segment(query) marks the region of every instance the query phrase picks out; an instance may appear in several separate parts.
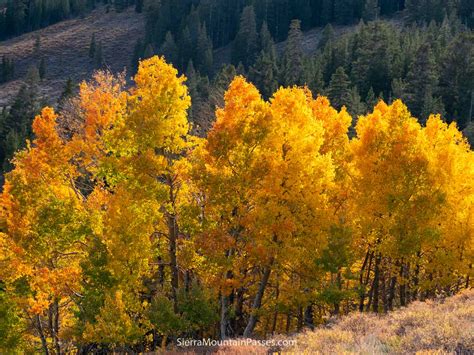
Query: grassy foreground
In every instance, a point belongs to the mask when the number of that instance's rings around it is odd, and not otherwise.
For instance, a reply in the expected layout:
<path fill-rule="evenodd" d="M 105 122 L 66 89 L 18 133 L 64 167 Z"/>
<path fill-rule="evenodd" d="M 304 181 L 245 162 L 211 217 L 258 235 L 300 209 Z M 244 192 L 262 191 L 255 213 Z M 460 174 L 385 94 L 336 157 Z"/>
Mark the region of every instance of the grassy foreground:
<path fill-rule="evenodd" d="M 292 347 L 281 349 L 281 353 L 334 354 L 444 354 L 474 354 L 474 290 L 469 290 L 452 297 L 423 302 L 416 302 L 405 308 L 384 315 L 364 314 L 356 313 L 335 320 L 326 326 L 298 334 L 292 337 L 296 341 L 296 345 Z M 234 348 L 222 347 L 217 353 L 268 353 L 278 349 L 270 349 L 259 347 Z"/>

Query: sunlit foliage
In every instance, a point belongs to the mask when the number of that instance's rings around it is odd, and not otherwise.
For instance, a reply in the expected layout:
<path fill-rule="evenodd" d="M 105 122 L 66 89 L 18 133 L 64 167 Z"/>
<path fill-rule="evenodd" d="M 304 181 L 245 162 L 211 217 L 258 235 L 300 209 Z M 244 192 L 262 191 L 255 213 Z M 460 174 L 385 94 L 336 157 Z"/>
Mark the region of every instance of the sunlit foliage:
<path fill-rule="evenodd" d="M 124 78 L 99 71 L 89 83 L 83 83 L 71 109 L 57 116 L 52 108 L 46 107 L 33 123 L 35 139 L 14 156 L 14 169 L 7 175 L 0 201 L 0 352 L 35 351 L 58 354 L 69 351 L 152 351 L 180 336 L 224 338 L 290 332 L 321 323 L 331 314 L 365 311 L 382 312 L 442 293 L 452 294 L 471 285 L 473 245 L 474 156 L 468 144 L 454 124 L 448 125 L 438 116 L 431 116 L 423 127 L 400 100 L 389 104 L 380 101 L 371 113 L 357 118 L 355 138 L 348 138 L 352 120 L 345 107 L 336 111 L 325 97 L 314 97 L 306 87 L 281 88 L 267 101 L 254 86 L 238 75 L 231 83 L 214 124 L 205 139 L 193 137 L 187 115 L 191 102 L 184 78 L 162 58 L 154 57 L 141 62 L 131 88 L 127 90 Z"/>

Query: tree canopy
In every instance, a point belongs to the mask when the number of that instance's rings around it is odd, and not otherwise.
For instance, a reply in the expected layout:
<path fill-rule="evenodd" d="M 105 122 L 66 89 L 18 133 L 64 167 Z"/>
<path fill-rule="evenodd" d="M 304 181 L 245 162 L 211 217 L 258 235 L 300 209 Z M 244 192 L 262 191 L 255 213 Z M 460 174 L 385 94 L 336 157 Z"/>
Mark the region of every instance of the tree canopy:
<path fill-rule="evenodd" d="M 360 311 L 382 312 L 442 293 L 454 293 L 471 285 L 473 244 L 474 154 L 455 123 L 446 124 L 439 115 L 431 115 L 422 126 L 400 99 L 388 104 L 381 99 L 366 115 L 359 115 L 353 135 L 349 133 L 353 121 L 342 101 L 337 110 L 324 95 L 315 97 L 307 87 L 280 88 L 267 100 L 243 76 L 235 76 L 225 93 L 223 105 L 215 111 L 217 119 L 205 139 L 194 136 L 188 114 L 191 102 L 185 77 L 161 57 L 154 56 L 141 62 L 131 88 L 126 88 L 124 78 L 99 70 L 91 81 L 80 84 L 80 93 L 70 100 L 71 109 L 57 113 L 45 106 L 32 122 L 33 139 L 15 155 L 0 198 L 0 326 L 0 351 L 60 353 L 75 351 L 152 351 L 178 337 L 205 336 L 220 338 L 291 332 L 323 322 L 328 315 Z"/>

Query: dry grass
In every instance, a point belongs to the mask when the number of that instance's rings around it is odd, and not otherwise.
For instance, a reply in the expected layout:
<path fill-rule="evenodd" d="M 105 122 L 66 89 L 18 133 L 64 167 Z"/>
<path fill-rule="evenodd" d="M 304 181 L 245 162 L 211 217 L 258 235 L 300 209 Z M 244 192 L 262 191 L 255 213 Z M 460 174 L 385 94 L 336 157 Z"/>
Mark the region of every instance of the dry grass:
<path fill-rule="evenodd" d="M 15 80 L 4 84 L 0 85 L 0 106 L 8 104 L 11 97 L 15 95 L 29 67 L 38 64 L 38 59 L 34 54 L 34 45 L 36 37 L 40 34 L 41 42 L 40 53 L 46 60 L 46 77 L 41 84 L 42 94 L 52 102 L 58 98 L 68 77 L 78 82 L 89 77 L 94 69 L 94 63 L 88 56 L 89 46 L 92 34 L 96 33 L 96 40 L 102 42 L 104 57 L 107 66 L 114 72 L 121 71 L 130 65 L 136 39 L 144 36 L 145 19 L 143 14 L 137 14 L 132 7 L 121 13 L 115 13 L 112 8 L 109 13 L 105 13 L 105 7 L 101 6 L 85 17 L 67 20 L 34 32 L 28 33 L 0 43 L 0 56 L 7 55 L 15 60 Z"/>
<path fill-rule="evenodd" d="M 308 331 L 289 337 L 278 336 L 273 340 L 276 345 L 278 340 L 296 340 L 296 346 L 281 348 L 271 348 L 249 345 L 200 348 L 176 348 L 172 351 L 160 352 L 166 354 L 272 354 L 276 353 L 289 354 L 428 354 L 474 354 L 474 290 L 469 290 L 450 298 L 431 301 L 413 303 L 407 307 L 390 313 L 386 315 L 364 314 L 356 313 L 337 319 L 331 319 L 330 323 L 313 331 Z"/>
<path fill-rule="evenodd" d="M 474 290 L 470 290 L 453 297 L 443 300 L 420 302 L 415 302 L 408 307 L 384 316 L 357 313 L 344 317 L 328 327 L 306 332 L 295 336 L 297 347 L 285 349 L 285 352 L 320 354 L 385 354 L 443 354 L 447 353 L 468 354 L 474 354 Z"/>

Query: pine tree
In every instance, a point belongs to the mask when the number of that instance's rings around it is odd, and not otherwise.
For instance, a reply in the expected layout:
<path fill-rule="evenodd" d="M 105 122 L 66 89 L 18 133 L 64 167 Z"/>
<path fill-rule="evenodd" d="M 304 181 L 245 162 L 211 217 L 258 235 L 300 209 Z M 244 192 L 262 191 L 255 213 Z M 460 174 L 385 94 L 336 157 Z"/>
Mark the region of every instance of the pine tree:
<path fill-rule="evenodd" d="M 351 89 L 350 96 L 350 102 L 347 108 L 349 113 L 352 117 L 352 123 L 349 129 L 348 135 L 352 138 L 356 136 L 355 127 L 357 124 L 359 116 L 366 114 L 369 108 L 370 111 L 371 107 L 363 103 L 361 98 L 356 86 Z"/>
<path fill-rule="evenodd" d="M 149 58 L 153 56 L 155 54 L 153 46 L 151 43 L 148 43 L 145 48 L 143 55 L 143 59 Z"/>
<path fill-rule="evenodd" d="M 431 93 L 427 92 L 423 101 L 423 105 L 422 110 L 420 116 L 420 122 L 425 125 L 428 118 L 431 114 L 440 114 L 443 118 L 445 115 L 445 110 L 444 105 L 440 97 L 434 97 Z"/>
<path fill-rule="evenodd" d="M 104 58 L 103 53 L 102 44 L 100 41 L 96 47 L 96 48 L 94 56 L 95 67 L 98 68 L 102 68 L 104 64 Z"/>
<path fill-rule="evenodd" d="M 70 9 L 70 4 L 69 0 L 64 0 L 62 1 L 61 2 L 60 15 L 58 16 L 62 19 L 67 19 L 70 15 L 71 7 Z"/>
<path fill-rule="evenodd" d="M 466 31 L 459 33 L 449 46 L 441 63 L 440 88 L 440 92 L 446 107 L 447 119 L 453 119 L 457 121 L 459 126 L 463 128 L 472 121 L 474 86 L 474 33 Z"/>
<path fill-rule="evenodd" d="M 258 38 L 259 42 L 258 49 L 259 53 L 264 52 L 272 56 L 276 57 L 274 40 L 268 28 L 267 22 L 263 22 Z"/>
<path fill-rule="evenodd" d="M 46 63 L 44 58 L 43 56 L 40 60 L 38 67 L 38 74 L 39 72 L 40 79 L 44 79 L 46 74 Z"/>
<path fill-rule="evenodd" d="M 329 86 L 327 90 L 327 93 L 332 105 L 333 106 L 338 109 L 342 109 L 342 106 L 350 104 L 352 95 L 350 87 L 351 83 L 343 67 L 339 67 L 336 71 L 332 76 Z"/>
<path fill-rule="evenodd" d="M 17 35 L 23 32 L 25 27 L 25 14 L 27 10 L 25 2 L 21 1 L 15 1 L 11 0 L 7 2 L 5 14 L 5 28 L 9 36 L 13 35 Z"/>
<path fill-rule="evenodd" d="M 327 42 L 322 51 L 320 58 L 321 66 L 323 74 L 323 79 L 327 84 L 330 80 L 332 75 L 339 66 L 345 66 L 345 63 L 341 63 L 338 57 L 336 49 L 336 43 L 331 41 Z"/>
<path fill-rule="evenodd" d="M 372 87 L 371 86 L 367 94 L 365 101 L 368 108 L 370 111 L 378 102 L 378 100 L 375 95 L 374 91 Z"/>
<path fill-rule="evenodd" d="M 35 116 L 39 111 L 38 85 L 40 80 L 38 69 L 36 67 L 32 67 L 28 70 L 26 82 L 22 85 L 13 101 L 10 109 L 3 122 L 0 130 L 1 134 L 1 155 L 3 159 L 1 163 L 4 172 L 10 170 L 11 166 L 9 160 L 17 150 L 25 146 L 26 139 L 32 138 L 31 124 Z"/>
<path fill-rule="evenodd" d="M 73 80 L 69 77 L 64 85 L 63 91 L 62 92 L 58 100 L 58 111 L 61 112 L 64 107 L 64 105 L 66 101 L 73 97 L 75 93 L 75 86 Z"/>
<path fill-rule="evenodd" d="M 196 57 L 196 66 L 200 73 L 207 75 L 211 74 L 213 62 L 212 42 L 207 33 L 206 24 L 203 24 L 200 28 L 197 40 Z"/>
<path fill-rule="evenodd" d="M 26 20 L 30 28 L 25 29 L 24 27 L 20 32 L 24 32 L 30 30 L 35 30 L 39 29 L 44 26 L 44 22 L 48 20 L 50 16 L 51 12 L 50 11 L 56 9 L 51 9 L 40 2 L 30 2 L 28 8 L 28 17 Z"/>
<path fill-rule="evenodd" d="M 238 75 L 245 77 L 247 77 L 247 73 L 245 68 L 243 64 L 242 63 L 241 61 L 237 67 L 236 66 L 236 71 Z"/>
<path fill-rule="evenodd" d="M 140 13 L 142 13 L 143 9 L 144 0 L 135 0 L 135 12 Z"/>
<path fill-rule="evenodd" d="M 347 24 L 351 23 L 354 19 L 354 5 L 355 1 L 353 0 L 334 0 L 334 17 L 335 21 L 339 24 Z"/>
<path fill-rule="evenodd" d="M 196 134 L 203 135 L 209 129 L 212 124 L 213 118 L 213 113 L 211 108 L 210 91 L 210 84 L 207 76 L 201 76 L 199 72 L 196 71 L 193 61 L 189 60 L 185 74 L 187 79 L 186 84 L 188 88 L 192 103 L 191 107 L 188 111 L 191 123 L 193 121 L 193 129 Z"/>
<path fill-rule="evenodd" d="M 296 85 L 304 85 L 304 74 L 303 61 L 304 57 L 303 44 L 303 34 L 302 34 L 299 20 L 293 20 L 291 23 L 282 62 L 281 73 L 281 81 L 285 86 Z"/>
<path fill-rule="evenodd" d="M 164 55 L 167 62 L 171 63 L 177 66 L 177 62 L 179 58 L 178 55 L 178 48 L 175 42 L 172 34 L 168 31 L 165 37 L 165 40 L 163 44 L 160 49 L 160 53 Z"/>
<path fill-rule="evenodd" d="M 212 90 L 210 81 L 208 75 L 198 75 L 197 86 L 198 95 L 194 105 L 193 117 L 193 121 L 196 126 L 196 130 L 201 136 L 206 134 L 210 128 L 211 128 L 215 118 L 210 95 Z"/>
<path fill-rule="evenodd" d="M 96 46 L 96 39 L 95 34 L 96 33 L 92 34 L 91 41 L 90 40 L 89 50 L 88 54 L 91 59 L 95 58 L 97 44 Z"/>
<path fill-rule="evenodd" d="M 449 15 L 454 12 L 457 6 L 452 1 L 448 0 L 407 0 L 405 5 L 408 16 L 408 20 L 411 22 L 428 23 L 434 20 L 439 23 L 442 21 L 445 15 Z"/>
<path fill-rule="evenodd" d="M 274 57 L 263 51 L 262 51 L 255 62 L 255 63 L 249 70 L 249 78 L 255 85 L 259 90 L 264 98 L 268 99 L 275 92 L 278 87 L 278 67 Z"/>
<path fill-rule="evenodd" d="M 40 56 L 41 46 L 41 38 L 39 34 L 38 33 L 35 37 L 34 47 L 33 49 L 35 57 L 39 57 Z"/>
<path fill-rule="evenodd" d="M 347 104 L 348 112 L 350 113 L 352 117 L 356 118 L 360 115 L 362 115 L 366 113 L 366 106 L 362 101 L 361 97 L 357 89 L 358 88 L 354 86 L 350 91 L 350 98 L 348 103 Z"/>
<path fill-rule="evenodd" d="M 257 34 L 255 14 L 253 6 L 250 5 L 244 8 L 241 15 L 239 30 L 233 43 L 232 52 L 232 62 L 237 65 L 238 63 L 242 62 L 246 67 L 250 65 L 254 62 L 257 51 Z"/>
<path fill-rule="evenodd" d="M 198 94 L 197 88 L 198 86 L 198 75 L 194 67 L 193 61 L 190 59 L 187 65 L 186 71 L 185 74 L 187 79 L 186 84 L 188 88 L 190 96 L 192 101 L 192 105 L 190 109 L 190 115 L 192 118 L 192 106 L 194 105 L 196 98 L 197 100 Z"/>
<path fill-rule="evenodd" d="M 460 0 L 458 11 L 459 15 L 462 20 L 470 29 L 474 29 L 474 16 L 472 15 L 474 12 L 474 3 L 470 0 Z"/>
<path fill-rule="evenodd" d="M 386 15 L 391 15 L 395 12 L 403 10 L 405 5 L 406 1 L 402 1 L 384 0 L 379 0 L 380 10 L 381 14 Z"/>
<path fill-rule="evenodd" d="M 407 75 L 407 81 L 406 102 L 413 115 L 420 118 L 425 104 L 425 99 L 437 94 L 438 77 L 437 66 L 431 48 L 428 44 L 423 44 L 418 50 L 414 61 L 411 66 L 410 70 Z"/>
<path fill-rule="evenodd" d="M 144 57 L 144 50 L 145 50 L 142 39 L 138 38 L 135 44 L 132 58 L 131 65 L 134 74 L 137 71 L 138 67 L 139 60 Z"/>
<path fill-rule="evenodd" d="M 224 65 L 221 69 L 217 74 L 212 83 L 211 89 L 210 90 L 209 97 L 212 109 L 224 106 L 224 95 L 233 79 L 238 75 L 238 71 L 234 65 Z"/>
<path fill-rule="evenodd" d="M 192 60 L 196 51 L 196 43 L 192 37 L 188 26 L 186 26 L 181 33 L 180 39 L 178 43 L 181 63 L 181 68 L 186 68 L 186 67 L 190 60 Z"/>
<path fill-rule="evenodd" d="M 334 0 L 322 0 L 321 3 L 321 12 L 320 23 L 321 25 L 325 25 L 333 21 L 334 17 Z"/>
<path fill-rule="evenodd" d="M 392 78 L 392 69 L 391 65 L 396 49 L 396 41 L 394 35 L 394 30 L 392 26 L 380 21 L 375 21 L 366 25 L 360 24 L 356 37 L 358 42 L 354 52 L 354 59 L 352 59 L 352 66 L 351 75 L 359 90 L 362 95 L 366 95 L 370 87 L 373 87 L 374 92 L 382 92 L 388 94 Z"/>
<path fill-rule="evenodd" d="M 406 96 L 406 86 L 405 82 L 401 79 L 395 79 L 392 81 L 391 90 L 391 97 L 392 101 L 399 99 L 405 100 Z"/>
<path fill-rule="evenodd" d="M 276 90 L 278 86 L 278 68 L 275 47 L 273 39 L 269 31 L 266 23 L 264 21 L 259 36 L 259 46 L 260 52 L 254 64 L 249 68 L 249 78 L 259 90 L 265 98 L 269 98 Z"/>
<path fill-rule="evenodd" d="M 324 28 L 321 35 L 321 38 L 318 44 L 318 48 L 324 48 L 328 42 L 332 42 L 333 41 L 335 37 L 335 33 L 333 28 L 331 24 L 329 22 Z"/>
<path fill-rule="evenodd" d="M 128 5 L 127 0 L 114 0 L 113 3 L 114 7 L 117 13 L 118 12 L 122 12 L 127 6 Z"/>
<path fill-rule="evenodd" d="M 193 43 L 195 44 L 197 41 L 197 39 L 201 30 L 201 22 L 200 18 L 199 9 L 198 9 L 193 5 L 191 8 L 190 12 L 186 20 L 186 23 Z"/>
<path fill-rule="evenodd" d="M 323 74 L 322 62 L 319 55 L 311 60 L 308 60 L 305 66 L 305 75 L 308 86 L 314 94 L 321 95 L 324 93 L 325 84 Z"/>
<path fill-rule="evenodd" d="M 363 18 L 365 22 L 370 21 L 377 20 L 379 16 L 380 12 L 380 8 L 378 5 L 378 0 L 366 0 L 365 3 L 363 13 Z"/>
<path fill-rule="evenodd" d="M 1 83 L 6 82 L 13 79 L 14 75 L 14 63 L 13 59 L 8 58 L 7 56 L 3 55 L 2 58 L 0 80 Z"/>

